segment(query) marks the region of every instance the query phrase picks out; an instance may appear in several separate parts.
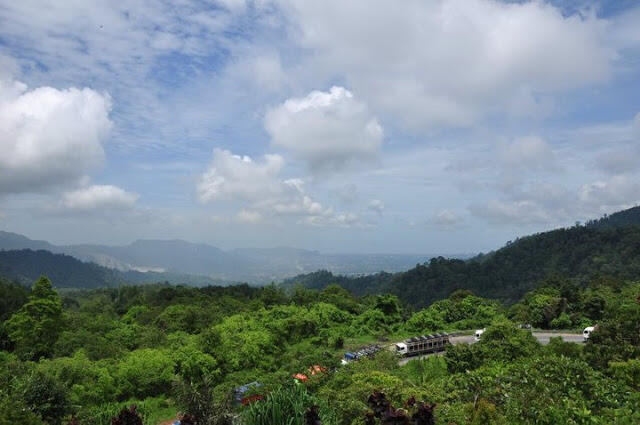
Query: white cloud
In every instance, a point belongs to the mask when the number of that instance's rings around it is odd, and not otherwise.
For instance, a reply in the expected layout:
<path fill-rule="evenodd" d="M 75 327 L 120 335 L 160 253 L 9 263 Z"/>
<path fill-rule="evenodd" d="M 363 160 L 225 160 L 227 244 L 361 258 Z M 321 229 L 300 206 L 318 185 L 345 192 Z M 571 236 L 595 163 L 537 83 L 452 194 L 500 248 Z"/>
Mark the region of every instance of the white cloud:
<path fill-rule="evenodd" d="M 520 190 L 512 193 L 508 193 L 506 198 L 473 203 L 468 207 L 471 213 L 494 224 L 507 225 L 533 224 L 560 225 L 570 224 L 579 219 L 589 219 L 596 218 L 602 215 L 631 207 L 640 203 L 640 184 L 635 177 L 628 175 L 617 175 L 605 180 L 600 180 L 584 184 L 574 189 L 567 189 L 563 185 L 541 182 L 531 183 Z"/>
<path fill-rule="evenodd" d="M 510 144 L 503 148 L 500 154 L 504 165 L 510 168 L 518 169 L 520 171 L 525 170 L 556 169 L 554 153 L 548 144 L 540 138 L 535 136 L 530 136 L 517 139 Z"/>
<path fill-rule="evenodd" d="M 640 183 L 637 178 L 626 175 L 614 176 L 607 180 L 602 180 L 580 186 L 578 194 L 580 200 L 587 209 L 596 213 L 603 213 L 630 207 L 636 205 L 640 202 Z"/>
<path fill-rule="evenodd" d="M 640 161 L 637 160 L 640 158 L 640 146 L 627 146 L 621 149 L 611 149 L 598 155 L 596 159 L 596 165 L 604 172 L 615 175 L 622 174 L 635 171 L 640 169 Z"/>
<path fill-rule="evenodd" d="M 370 201 L 368 205 L 368 209 L 381 214 L 384 210 L 385 206 L 384 202 L 378 199 L 375 199 Z"/>
<path fill-rule="evenodd" d="M 341 168 L 349 161 L 367 159 L 376 155 L 382 143 L 383 131 L 377 120 L 369 111 L 365 104 L 357 100 L 351 92 L 342 87 L 333 86 L 328 92 L 314 91 L 303 98 L 295 98 L 289 99 L 279 106 L 268 111 L 265 118 L 265 128 L 270 135 L 274 146 L 283 147 L 307 162 L 313 170 L 321 170 Z"/>
<path fill-rule="evenodd" d="M 500 225 L 527 224 L 539 223 L 548 224 L 557 221 L 549 212 L 534 201 L 530 200 L 504 201 L 506 200 L 492 200 L 486 203 L 472 204 L 469 208 L 470 212 L 476 216 L 486 219 L 489 223 Z"/>
<path fill-rule="evenodd" d="M 197 186 L 198 196 L 201 202 L 206 203 L 213 201 L 228 201 L 235 205 L 243 205 L 236 217 L 238 221 L 255 223 L 270 217 L 282 218 L 291 217 L 302 223 L 317 225 L 352 225 L 355 220 L 351 214 L 334 212 L 332 208 L 325 207 L 307 193 L 303 180 L 295 178 L 283 179 L 280 174 L 284 164 L 284 159 L 277 155 L 265 155 L 261 161 L 256 161 L 247 156 L 237 156 L 226 150 L 214 149 L 211 165 L 201 176 Z"/>
<path fill-rule="evenodd" d="M 61 207 L 67 210 L 76 211 L 92 211 L 121 210 L 133 208 L 139 196 L 136 194 L 128 192 L 116 186 L 110 185 L 94 185 L 64 193 L 61 202 Z"/>
<path fill-rule="evenodd" d="M 229 36 L 228 31 L 238 34 L 243 31 L 247 20 L 238 13 L 245 9 L 241 1 L 224 0 L 220 7 L 198 0 L 181 0 L 177 2 L 154 0 L 115 2 L 109 0 L 77 1 L 43 1 L 4 2 L 0 8 L 1 36 L 17 54 L 16 58 L 31 81 L 45 81 L 56 86 L 83 85 L 107 87 L 117 106 L 112 117 L 117 124 L 112 140 L 121 149 L 178 148 L 188 134 L 209 132 L 212 126 L 211 97 L 205 95 L 188 103 L 180 103 L 182 93 L 198 82 L 212 86 L 219 76 L 218 69 L 204 71 L 202 64 L 211 64 L 214 58 L 219 69 L 221 52 L 227 57 L 233 57 L 237 45 L 243 44 L 239 37 Z M 254 15 L 256 30 L 260 25 L 257 10 Z M 209 109 L 207 116 L 199 113 L 204 109 Z M 220 103 L 229 104 L 228 98 Z M 174 83 L 181 89 L 175 90 Z"/>
<path fill-rule="evenodd" d="M 233 199 L 254 200 L 279 195 L 283 190 L 282 183 L 277 179 L 284 164 L 284 159 L 278 155 L 265 155 L 261 162 L 257 162 L 246 156 L 233 155 L 230 151 L 215 148 L 213 152 L 213 159 L 208 169 L 201 176 L 197 186 L 198 199 L 202 202 L 224 199 Z"/>
<path fill-rule="evenodd" d="M 440 211 L 431 219 L 431 223 L 437 226 L 441 226 L 445 228 L 452 228 L 457 226 L 461 224 L 464 220 L 459 214 L 454 211 L 447 209 L 445 209 Z"/>
<path fill-rule="evenodd" d="M 50 87 L 42 87 L 30 90 L 21 82 L 5 79 L 0 81 L 0 179 L 0 193 L 36 192 L 77 179 L 90 169 L 100 163 L 104 155 L 102 144 L 111 126 L 109 115 L 111 103 L 108 95 L 99 93 L 87 88 L 82 89 L 72 88 L 61 90 Z"/>
<path fill-rule="evenodd" d="M 309 54 L 307 66 L 320 74 L 339 75 L 377 111 L 384 110 L 414 129 L 422 130 L 440 126 L 470 125 L 488 114 L 515 114 L 527 116 L 548 108 L 547 97 L 558 92 L 604 81 L 609 77 L 616 50 L 608 45 L 606 37 L 607 23 L 593 14 L 564 16 L 560 10 L 544 2 L 508 3 L 489 0 L 451 0 L 431 1 L 413 0 L 398 2 L 381 0 L 329 1 L 321 2 L 290 0 L 281 2 L 291 25 L 291 40 L 307 50 Z"/>
<path fill-rule="evenodd" d="M 237 220 L 241 223 L 247 223 L 254 224 L 259 222 L 262 221 L 262 215 L 258 212 L 246 210 L 242 209 L 244 210 L 239 211 L 236 216 Z"/>

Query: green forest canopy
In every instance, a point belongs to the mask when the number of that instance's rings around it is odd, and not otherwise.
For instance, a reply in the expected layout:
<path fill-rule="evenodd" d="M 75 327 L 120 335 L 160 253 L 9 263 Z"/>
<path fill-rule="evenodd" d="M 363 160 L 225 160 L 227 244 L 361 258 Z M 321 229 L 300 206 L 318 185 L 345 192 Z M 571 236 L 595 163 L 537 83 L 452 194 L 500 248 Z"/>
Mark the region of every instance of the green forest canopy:
<path fill-rule="evenodd" d="M 1 281 L 0 292 L 5 295 L 0 332 L 0 423 L 63 424 L 75 414 L 80 424 L 110 424 L 110 418 L 125 406 L 136 403 L 147 424 L 174 417 L 177 411 L 192 413 L 204 425 L 228 423 L 229 418 L 241 416 L 247 425 L 258 425 L 265 414 L 281 415 L 297 424 L 311 404 L 320 406 L 319 414 L 324 425 L 360 425 L 367 410 L 367 397 L 375 390 L 383 391 L 394 406 L 402 406 L 410 397 L 436 404 L 434 415 L 437 424 L 556 424 L 560 423 L 619 424 L 637 423 L 640 406 L 640 302 L 640 284 L 616 279 L 600 279 L 579 287 L 567 279 L 548 280 L 511 307 L 460 290 L 422 310 L 414 312 L 393 295 L 355 296 L 333 284 L 320 291 L 297 286 L 286 292 L 275 285 L 259 288 L 243 286 L 193 288 L 167 285 L 129 286 L 57 293 L 47 278 L 41 278 L 28 293 L 22 287 Z M 374 358 L 339 367 L 343 352 L 374 341 L 393 341 L 417 334 L 488 327 L 482 342 L 471 346 L 459 345 L 448 349 L 446 355 L 399 366 L 393 353 L 384 349 Z M 544 327 L 577 328 L 596 323 L 600 325 L 585 347 L 556 340 L 544 348 L 526 331 L 518 330 L 514 324 L 525 322 Z M 248 410 L 230 403 L 233 388 L 255 381 L 262 383 L 259 393 L 270 398 Z M 292 374 L 307 372 L 312 365 L 322 365 L 327 371 L 313 377 L 300 388 L 293 383 Z"/>

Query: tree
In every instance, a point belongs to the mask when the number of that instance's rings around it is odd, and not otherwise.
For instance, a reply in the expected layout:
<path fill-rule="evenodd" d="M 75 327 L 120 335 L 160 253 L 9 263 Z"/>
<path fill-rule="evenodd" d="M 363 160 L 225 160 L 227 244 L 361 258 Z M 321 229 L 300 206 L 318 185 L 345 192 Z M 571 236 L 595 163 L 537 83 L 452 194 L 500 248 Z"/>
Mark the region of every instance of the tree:
<path fill-rule="evenodd" d="M 43 275 L 34 285 L 26 303 L 6 322 L 6 327 L 9 337 L 15 344 L 15 351 L 22 359 L 37 359 L 51 354 L 54 345 L 62 329 L 62 303 L 60 297 L 52 287 L 51 281 Z"/>
<path fill-rule="evenodd" d="M 34 371 L 28 375 L 16 385 L 15 395 L 19 400 L 23 401 L 28 411 L 32 412 L 38 415 L 45 423 L 53 425 L 59 425 L 64 417 L 69 412 L 69 404 L 67 391 L 59 381 L 50 375 L 38 371 Z"/>

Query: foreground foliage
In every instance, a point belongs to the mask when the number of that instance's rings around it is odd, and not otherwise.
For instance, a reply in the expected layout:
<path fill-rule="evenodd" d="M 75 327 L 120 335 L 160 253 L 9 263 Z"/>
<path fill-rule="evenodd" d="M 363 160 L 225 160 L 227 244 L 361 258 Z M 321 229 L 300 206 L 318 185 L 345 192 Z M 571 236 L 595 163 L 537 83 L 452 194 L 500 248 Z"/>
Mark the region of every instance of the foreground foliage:
<path fill-rule="evenodd" d="M 318 291 L 296 286 L 287 291 L 275 286 L 256 288 L 245 286 L 192 288 L 164 285 L 56 292 L 46 277 L 38 280 L 31 290 L 0 280 L 1 305 L 0 350 L 0 425 L 20 423 L 30 425 L 52 424 L 109 425 L 115 416 L 126 423 L 140 419 L 145 425 L 177 417 L 178 412 L 186 413 L 185 422 L 202 425 L 319 424 L 327 425 L 402 424 L 632 424 L 640 422 L 640 284 L 612 278 L 596 278 L 581 286 L 557 276 L 546 280 L 509 308 L 462 289 L 420 311 L 413 311 L 392 294 L 357 297 L 335 284 Z M 343 352 L 374 342 L 385 344 L 415 335 L 487 327 L 480 343 L 454 345 L 443 355 L 412 361 L 402 367 L 391 350 L 383 350 L 374 357 L 339 366 Z M 516 327 L 524 322 L 543 327 L 575 328 L 599 324 L 585 346 L 554 340 L 542 347 L 528 330 Z M 262 384 L 241 395 L 250 406 L 244 406 L 234 398 L 234 388 L 256 381 Z M 295 385 L 293 374 L 306 376 Z M 135 415 L 126 410 L 135 405 Z"/>

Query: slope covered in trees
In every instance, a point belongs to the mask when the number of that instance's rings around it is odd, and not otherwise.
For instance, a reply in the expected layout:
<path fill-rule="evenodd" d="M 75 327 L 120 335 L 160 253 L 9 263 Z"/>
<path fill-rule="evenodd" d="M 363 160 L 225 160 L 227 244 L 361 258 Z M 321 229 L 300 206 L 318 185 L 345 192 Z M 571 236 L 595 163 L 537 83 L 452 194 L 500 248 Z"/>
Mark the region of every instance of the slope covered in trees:
<path fill-rule="evenodd" d="M 392 294 L 356 297 L 336 285 L 320 291 L 296 287 L 287 292 L 273 285 L 259 288 L 244 286 L 194 288 L 164 285 L 128 286 L 57 293 L 47 278 L 40 278 L 30 290 L 0 280 L 0 293 L 13 301 L 1 304 L 0 341 L 0 424 L 107 425 L 119 423 L 154 425 L 183 413 L 195 425 L 260 425 L 291 424 L 299 425 L 412 424 L 445 425 L 636 424 L 640 418 L 640 283 L 615 280 L 591 281 L 584 290 L 563 279 L 549 281 L 510 308 L 461 290 L 421 311 L 412 312 Z M 371 343 L 390 344 L 410 336 L 487 326 L 480 343 L 449 346 L 444 356 L 434 356 L 401 366 L 392 350 L 383 349 L 373 357 L 340 366 L 343 353 Z M 585 346 L 554 340 L 542 347 L 530 333 L 515 326 L 523 321 L 562 327 L 595 323 L 599 326 Z M 235 399 L 235 389 L 253 382 L 260 382 L 241 396 L 248 400 L 259 400 L 247 407 Z M 136 405 L 139 416 L 121 413 L 132 405 Z M 116 417 L 131 417 L 135 422 L 111 421 Z M 419 421 L 420 406 L 429 408 L 427 414 Z"/>
<path fill-rule="evenodd" d="M 285 285 L 301 284 L 313 288 L 320 288 L 335 282 L 357 294 L 391 292 L 407 303 L 417 307 L 425 306 L 459 289 L 468 289 L 484 297 L 496 298 L 509 302 L 514 302 L 544 279 L 557 275 L 565 276 L 580 284 L 595 276 L 609 276 L 626 279 L 640 278 L 640 209 L 636 208 L 609 216 L 585 226 L 564 228 L 520 238 L 493 252 L 467 260 L 436 258 L 403 273 L 389 274 L 383 273 L 355 278 L 336 276 L 326 272 L 303 275 L 286 281 Z"/>
<path fill-rule="evenodd" d="M 111 287 L 126 283 L 131 284 L 137 284 L 161 282 L 174 283 L 187 283 L 195 286 L 216 285 L 226 285 L 230 282 L 203 276 L 166 272 L 142 272 L 131 270 L 123 271 L 101 266 L 91 262 L 84 262 L 66 254 L 55 254 L 45 250 L 38 250 L 24 249 L 18 250 L 0 251 L 0 275 L 24 284 L 28 284 L 42 275 L 51 276 L 57 287 L 64 288 L 88 288 Z"/>
<path fill-rule="evenodd" d="M 86 263 L 64 254 L 54 254 L 48 251 L 24 249 L 26 250 L 0 251 L 0 275 L 23 283 L 32 282 L 42 275 L 50 276 L 61 287 L 90 288 L 114 286 L 125 281 L 118 271 L 106 268 L 93 263 Z"/>
<path fill-rule="evenodd" d="M 631 208 L 614 213 L 610 215 L 606 215 L 599 219 L 593 220 L 586 222 L 586 225 L 590 227 L 620 227 L 625 226 L 640 225 L 640 206 L 636 206 Z"/>

